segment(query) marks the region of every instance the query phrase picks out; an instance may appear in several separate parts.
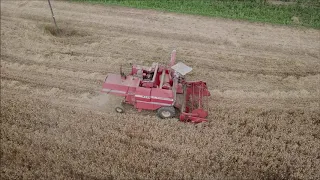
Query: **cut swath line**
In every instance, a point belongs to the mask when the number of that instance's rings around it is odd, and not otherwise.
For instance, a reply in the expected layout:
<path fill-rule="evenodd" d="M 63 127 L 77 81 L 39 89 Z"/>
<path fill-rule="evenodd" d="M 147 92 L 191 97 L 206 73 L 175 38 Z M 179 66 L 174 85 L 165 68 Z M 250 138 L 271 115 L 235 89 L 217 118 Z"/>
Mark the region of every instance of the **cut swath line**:
<path fill-rule="evenodd" d="M 24 71 L 35 72 L 46 74 L 62 76 L 74 77 L 78 78 L 87 79 L 99 80 L 103 78 L 104 76 L 103 74 L 95 72 L 94 73 L 90 73 L 82 71 L 73 71 L 65 69 L 60 69 L 48 67 L 44 65 L 29 65 L 17 63 L 18 62 L 13 63 L 5 61 L 2 61 L 3 68 L 12 69 L 20 71 Z"/>

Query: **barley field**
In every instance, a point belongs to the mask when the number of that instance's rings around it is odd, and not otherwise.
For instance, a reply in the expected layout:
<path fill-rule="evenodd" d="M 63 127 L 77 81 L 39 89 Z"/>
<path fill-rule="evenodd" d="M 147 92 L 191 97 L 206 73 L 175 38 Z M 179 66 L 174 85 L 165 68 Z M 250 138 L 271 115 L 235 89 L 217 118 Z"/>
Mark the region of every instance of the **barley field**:
<path fill-rule="evenodd" d="M 320 31 L 315 29 L 297 28 L 239 21 L 113 6 L 93 5 L 72 2 L 54 1 L 53 6 L 58 25 L 62 31 L 60 35 L 55 34 L 50 10 L 47 1 L 1 1 L 1 179 L 202 179 L 320 179 Z M 177 49 L 177 60 L 190 66 L 194 69 L 187 77 L 192 80 L 200 79 L 206 81 L 212 94 L 209 105 L 209 122 L 197 125 L 181 123 L 176 119 L 160 120 L 154 112 L 144 111 L 140 113 L 128 105 L 124 114 L 116 114 L 113 108 L 116 101 L 113 97 L 100 93 L 103 81 L 108 72 L 117 72 L 121 64 L 137 63 L 150 66 L 152 62 L 167 63 L 170 59 L 170 54 L 173 49 Z"/>

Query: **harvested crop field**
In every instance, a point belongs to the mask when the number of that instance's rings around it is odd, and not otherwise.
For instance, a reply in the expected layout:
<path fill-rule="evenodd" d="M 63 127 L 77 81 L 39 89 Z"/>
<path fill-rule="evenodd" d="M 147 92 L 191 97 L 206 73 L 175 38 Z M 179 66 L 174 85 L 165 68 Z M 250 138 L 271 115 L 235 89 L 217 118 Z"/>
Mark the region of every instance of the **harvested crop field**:
<path fill-rule="evenodd" d="M 205 179 L 320 179 L 320 30 L 293 28 L 202 17 L 116 7 L 54 1 L 53 5 L 58 25 L 63 30 L 60 35 L 55 34 L 50 10 L 46 1 L 1 1 L 1 179 Z M 129 106 L 126 114 L 116 114 L 112 107 L 114 100 L 110 97 L 100 94 L 103 81 L 107 72 L 118 72 L 120 64 L 136 63 L 149 65 L 153 62 L 168 63 L 172 49 L 177 49 L 177 61 L 181 61 L 194 68 L 188 79 L 198 79 L 206 81 L 212 94 L 210 101 L 210 115 L 208 123 L 199 125 L 181 123 L 174 119 L 168 120 L 159 120 L 153 112 L 137 112 Z"/>

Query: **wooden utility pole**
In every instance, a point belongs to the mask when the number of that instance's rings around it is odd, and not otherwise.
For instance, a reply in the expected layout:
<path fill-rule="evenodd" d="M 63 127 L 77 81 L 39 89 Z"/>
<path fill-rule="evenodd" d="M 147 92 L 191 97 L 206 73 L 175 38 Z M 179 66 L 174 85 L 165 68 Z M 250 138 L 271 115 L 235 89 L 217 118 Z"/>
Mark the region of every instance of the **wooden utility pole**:
<path fill-rule="evenodd" d="M 57 33 L 59 31 L 58 27 L 56 23 L 56 22 L 52 8 L 50 1 L 51 0 L 48 0 L 48 1 L 52 15 L 52 17 L 54 21 L 55 26 L 57 30 Z"/>

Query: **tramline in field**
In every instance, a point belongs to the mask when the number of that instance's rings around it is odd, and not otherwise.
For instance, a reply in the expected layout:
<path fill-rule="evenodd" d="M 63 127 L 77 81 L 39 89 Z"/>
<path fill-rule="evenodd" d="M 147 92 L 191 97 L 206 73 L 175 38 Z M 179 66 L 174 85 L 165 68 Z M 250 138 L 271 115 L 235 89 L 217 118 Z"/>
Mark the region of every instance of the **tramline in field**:
<path fill-rule="evenodd" d="M 208 114 L 208 96 L 210 96 L 206 82 L 202 81 L 187 81 L 185 75 L 193 69 L 181 62 L 175 63 L 176 55 L 176 50 L 173 50 L 171 54 L 171 59 L 168 65 L 153 63 L 151 67 L 136 65 L 132 65 L 130 73 L 125 74 L 120 66 L 120 73 L 118 74 L 109 73 L 106 78 L 103 84 L 102 92 L 118 96 L 125 97 L 120 105 L 115 107 L 116 112 L 123 113 L 124 111 L 123 103 L 132 105 L 140 112 L 143 110 L 157 110 L 157 114 L 161 119 L 178 117 L 180 121 L 197 123 L 206 122 Z"/>

